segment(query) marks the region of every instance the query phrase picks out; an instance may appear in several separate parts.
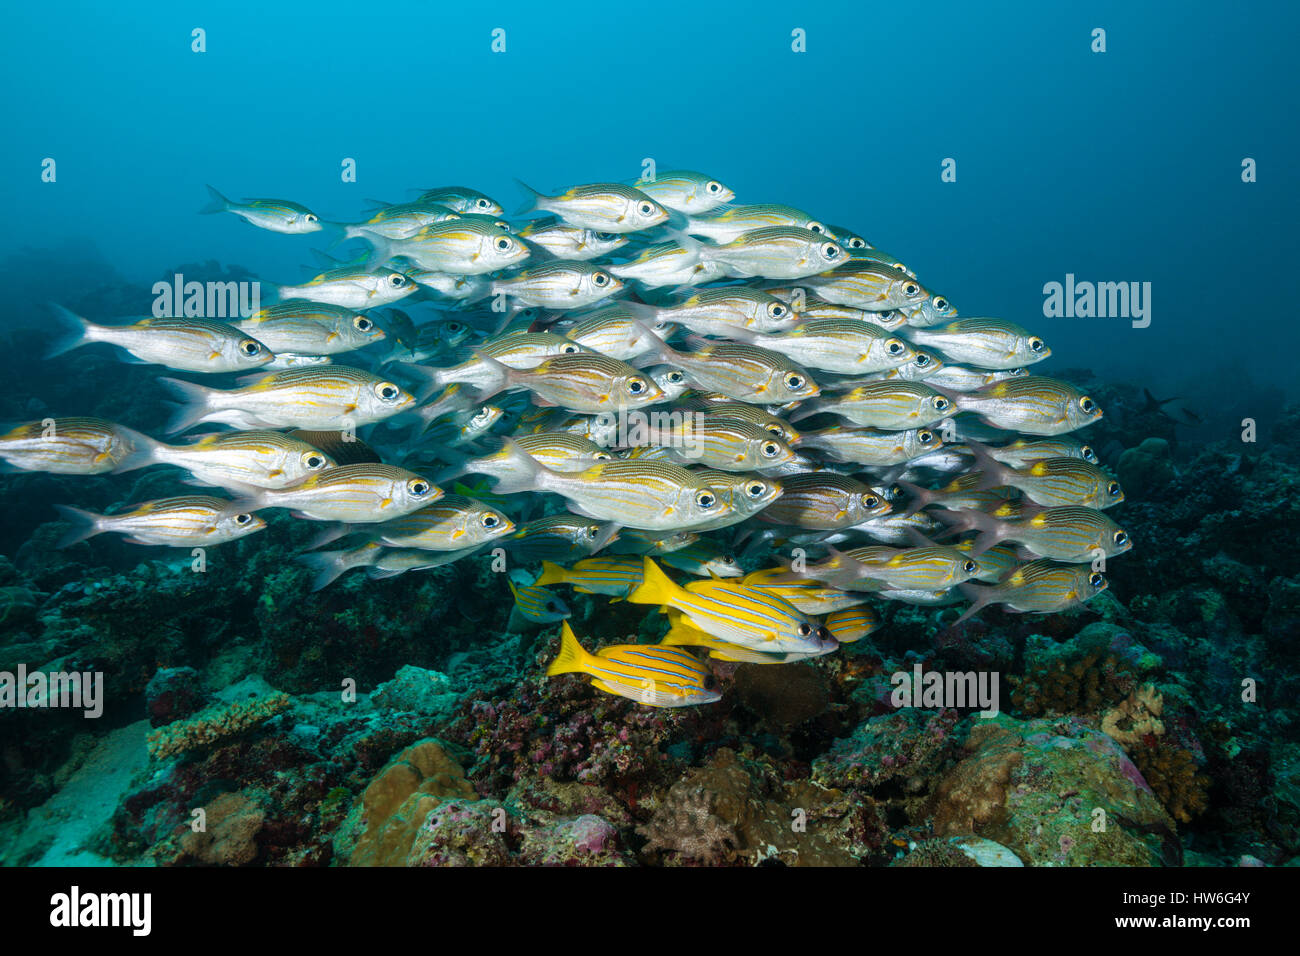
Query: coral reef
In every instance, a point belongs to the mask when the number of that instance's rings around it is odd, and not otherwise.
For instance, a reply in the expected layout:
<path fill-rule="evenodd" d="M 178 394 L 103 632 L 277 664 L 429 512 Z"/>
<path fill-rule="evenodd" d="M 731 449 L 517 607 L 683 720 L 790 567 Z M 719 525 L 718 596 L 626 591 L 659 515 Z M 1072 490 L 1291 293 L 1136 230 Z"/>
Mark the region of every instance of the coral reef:
<path fill-rule="evenodd" d="M 207 747 L 244 732 L 279 714 L 289 706 L 289 695 L 281 693 L 249 701 L 239 701 L 220 707 L 211 708 L 191 718 L 173 723 L 151 733 L 148 739 L 148 746 L 151 757 L 159 759 L 203 747 Z"/>

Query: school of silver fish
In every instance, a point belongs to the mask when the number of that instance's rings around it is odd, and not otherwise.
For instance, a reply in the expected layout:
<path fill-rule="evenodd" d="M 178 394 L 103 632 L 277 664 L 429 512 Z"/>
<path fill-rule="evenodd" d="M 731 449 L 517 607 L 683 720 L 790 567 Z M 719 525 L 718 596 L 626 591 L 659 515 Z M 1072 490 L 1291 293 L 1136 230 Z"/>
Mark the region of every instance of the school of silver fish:
<path fill-rule="evenodd" d="M 130 360 L 218 380 L 162 379 L 181 403 L 166 440 L 100 418 L 49 418 L 2 429 L 0 459 L 10 469 L 93 475 L 167 466 L 182 469 L 200 493 L 126 505 L 110 515 L 60 506 L 70 526 L 65 545 L 111 531 L 136 544 L 194 549 L 242 538 L 268 526 L 258 512 L 281 508 L 321 529 L 302 561 L 315 571 L 318 590 L 354 568 L 376 579 L 490 554 L 507 557 L 516 626 L 562 623 L 561 651 L 547 673 L 586 673 L 598 689 L 651 706 L 691 706 L 719 699 L 709 659 L 777 665 L 830 653 L 880 627 L 880 601 L 936 607 L 970 602 L 959 622 L 991 604 L 1022 613 L 1053 613 L 1083 604 L 1106 588 L 1105 561 L 1131 548 L 1129 534 L 1107 513 L 1125 494 L 1077 432 L 1103 416 L 1098 403 L 1069 384 L 1028 370 L 1052 353 L 1041 337 L 999 317 L 958 317 L 955 305 L 861 235 L 784 204 L 742 204 L 723 182 L 689 170 L 623 183 L 583 184 L 545 194 L 527 188 L 529 204 L 509 220 L 497 201 L 469 187 L 436 187 L 356 222 L 330 222 L 300 204 L 267 198 L 232 202 L 213 189 L 205 213 L 230 212 L 256 227 L 286 234 L 324 233 L 360 248 L 299 285 L 280 285 L 256 313 L 222 321 L 197 314 L 100 322 L 54 307 L 59 334 L 49 356 L 100 342 Z M 553 587 L 661 608 L 670 627 L 662 642 L 584 649 L 568 625 L 569 609 Z M 419 323 L 394 303 L 426 312 Z"/>

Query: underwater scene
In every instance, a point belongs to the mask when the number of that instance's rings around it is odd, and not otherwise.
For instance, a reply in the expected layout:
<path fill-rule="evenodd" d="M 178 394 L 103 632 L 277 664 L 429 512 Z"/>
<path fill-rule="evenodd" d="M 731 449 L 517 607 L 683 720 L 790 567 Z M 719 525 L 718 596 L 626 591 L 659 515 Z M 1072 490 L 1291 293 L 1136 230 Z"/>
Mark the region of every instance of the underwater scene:
<path fill-rule="evenodd" d="M 0 862 L 6 867 L 1274 867 L 1300 864 L 1300 391 L 1300 336 L 1286 309 L 1298 254 L 1294 54 L 1297 8 L 1265 3 L 1226 20 L 1214 4 L 847 4 L 448 6 L 396 1 L 369 12 L 344 4 L 55 4 L 5 13 L 6 148 L 0 158 L 11 221 L 0 240 Z"/>

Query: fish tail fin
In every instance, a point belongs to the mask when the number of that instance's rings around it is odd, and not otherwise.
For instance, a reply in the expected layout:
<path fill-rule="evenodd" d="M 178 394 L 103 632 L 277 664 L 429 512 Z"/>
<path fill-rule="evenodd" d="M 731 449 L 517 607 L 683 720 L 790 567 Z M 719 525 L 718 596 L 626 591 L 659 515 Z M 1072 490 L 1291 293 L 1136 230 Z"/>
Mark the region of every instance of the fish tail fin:
<path fill-rule="evenodd" d="M 541 575 L 534 582 L 534 586 L 542 586 L 565 583 L 567 570 L 551 561 L 543 560 L 542 565 L 543 570 Z"/>
<path fill-rule="evenodd" d="M 209 195 L 209 201 L 204 207 L 199 210 L 199 214 L 214 214 L 223 212 L 231 208 L 232 204 L 227 198 L 216 189 L 210 185 L 205 185 Z"/>
<path fill-rule="evenodd" d="M 372 252 L 367 265 L 371 267 L 382 266 L 397 255 L 395 243 L 387 237 L 364 229 L 359 229 L 357 234 L 372 246 Z"/>
<path fill-rule="evenodd" d="M 311 540 L 305 545 L 305 550 L 312 551 L 338 540 L 351 533 L 353 529 L 349 524 L 342 522 L 330 522 L 325 524 Z"/>
<path fill-rule="evenodd" d="M 57 548 L 65 548 L 94 536 L 102 532 L 103 528 L 101 523 L 103 516 L 93 512 L 86 510 L 64 505 L 54 505 L 63 520 L 69 523 L 70 528 L 60 539 L 57 544 Z"/>
<path fill-rule="evenodd" d="M 678 591 L 678 587 L 648 555 L 643 560 L 643 581 L 628 594 L 626 600 L 630 603 L 668 605 Z"/>
<path fill-rule="evenodd" d="M 985 606 L 990 603 L 995 589 L 992 587 L 975 585 L 968 582 L 964 582 L 956 585 L 964 597 L 972 601 L 971 605 L 957 620 L 953 622 L 953 626 L 960 624 L 972 617 Z"/>
<path fill-rule="evenodd" d="M 209 396 L 213 390 L 197 384 L 167 377 L 163 377 L 157 380 L 172 391 L 181 404 L 168 424 L 166 434 L 176 434 L 186 430 L 201 421 L 210 410 Z"/>
<path fill-rule="evenodd" d="M 485 472 L 496 480 L 492 490 L 497 494 L 508 494 L 528 491 L 539 490 L 538 485 L 545 469 L 516 443 L 509 439 L 504 439 L 501 448 L 493 457 L 498 460 L 501 466 L 500 471 Z"/>
<path fill-rule="evenodd" d="M 352 556 L 352 552 L 345 550 L 299 554 L 295 560 L 315 572 L 311 588 L 313 592 L 321 590 L 352 568 L 364 565 L 366 561 L 358 561 Z"/>
<path fill-rule="evenodd" d="M 925 508 L 933 499 L 933 492 L 918 485 L 898 479 L 894 484 L 909 495 L 910 499 L 908 506 L 903 513 L 904 517 L 913 515 Z"/>
<path fill-rule="evenodd" d="M 165 453 L 169 446 L 147 435 L 118 425 L 118 432 L 128 439 L 132 445 L 132 450 L 113 470 L 114 474 L 132 471 L 155 464 L 166 463 Z"/>
<path fill-rule="evenodd" d="M 548 667 L 546 672 L 549 677 L 565 673 L 589 673 L 593 656 L 582 647 L 569 624 L 565 621 L 561 623 L 560 636 L 560 647 L 556 657 Z"/>
<path fill-rule="evenodd" d="M 968 439 L 964 442 L 975 458 L 975 467 L 984 475 L 975 490 L 988 490 L 1000 487 L 1010 487 L 1008 480 L 1014 477 L 1014 470 L 994 458 L 988 448 L 981 443 Z"/>
<path fill-rule="evenodd" d="M 91 331 L 95 326 L 87 319 L 56 303 L 51 303 L 50 308 L 54 315 L 56 334 L 46 354 L 46 358 L 53 358 L 94 341 Z"/>
<path fill-rule="evenodd" d="M 970 551 L 970 557 L 977 557 L 999 544 L 1005 534 L 1004 525 L 997 519 L 976 509 L 964 509 L 954 514 L 950 512 L 936 512 L 935 517 L 949 527 L 949 535 L 958 535 L 967 531 L 974 531 L 978 534 Z"/>
<path fill-rule="evenodd" d="M 520 180 L 516 178 L 516 183 L 526 192 L 526 198 L 524 203 L 514 215 L 521 216 L 531 212 L 538 211 L 541 207 L 540 202 L 546 197 L 542 193 Z"/>

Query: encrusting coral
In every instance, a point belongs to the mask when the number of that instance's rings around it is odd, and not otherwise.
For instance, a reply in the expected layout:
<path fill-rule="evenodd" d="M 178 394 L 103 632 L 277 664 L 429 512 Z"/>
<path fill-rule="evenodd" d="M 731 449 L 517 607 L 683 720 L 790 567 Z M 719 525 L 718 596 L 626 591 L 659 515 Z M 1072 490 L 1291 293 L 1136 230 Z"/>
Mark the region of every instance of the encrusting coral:
<path fill-rule="evenodd" d="M 1103 715 L 1101 730 L 1128 750 L 1148 737 L 1163 735 L 1165 728 L 1160 716 L 1163 712 L 1163 697 L 1154 685 L 1146 684 L 1131 693 L 1126 699 Z"/>
<path fill-rule="evenodd" d="M 288 708 L 291 700 L 287 694 L 279 693 L 265 697 L 246 701 L 238 701 L 221 707 L 211 708 L 185 720 L 174 722 L 151 733 L 148 738 L 148 748 L 152 758 L 160 759 L 213 744 L 241 733 L 270 719 Z"/>

